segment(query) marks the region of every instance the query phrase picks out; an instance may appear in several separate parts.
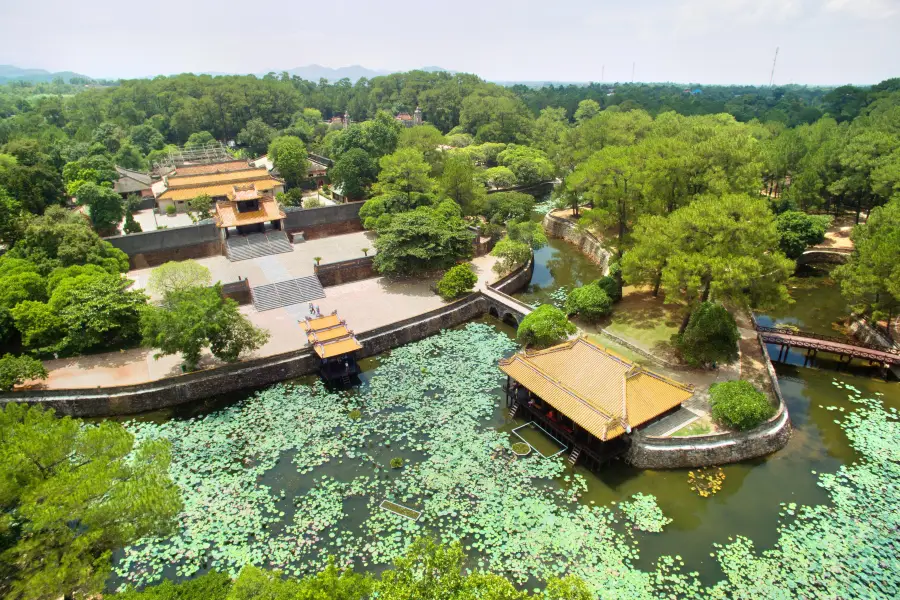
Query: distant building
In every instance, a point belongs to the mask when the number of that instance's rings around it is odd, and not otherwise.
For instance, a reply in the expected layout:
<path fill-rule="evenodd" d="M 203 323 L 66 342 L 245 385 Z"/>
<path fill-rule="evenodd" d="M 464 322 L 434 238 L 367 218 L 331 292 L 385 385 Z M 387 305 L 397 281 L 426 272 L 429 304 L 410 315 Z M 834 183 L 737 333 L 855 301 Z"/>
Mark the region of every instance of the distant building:
<path fill-rule="evenodd" d="M 152 187 L 152 178 L 150 174 L 130 170 L 117 166 L 115 168 L 120 178 L 113 184 L 113 189 L 124 198 L 134 194 L 139 196 L 143 199 L 154 198 Z"/>
<path fill-rule="evenodd" d="M 180 167 L 163 177 L 162 181 L 154 185 L 157 204 L 160 214 L 165 214 L 171 205 L 178 212 L 185 212 L 189 200 L 201 195 L 209 195 L 216 202 L 234 202 L 234 194 L 245 189 L 235 190 L 236 186 L 251 186 L 256 197 L 247 199 L 258 199 L 264 197 L 271 197 L 273 202 L 276 194 L 284 190 L 284 182 L 270 174 L 266 167 L 257 168 L 244 161 L 229 161 L 225 162 Z M 239 202 L 243 200 L 244 195 L 240 195 Z"/>
<path fill-rule="evenodd" d="M 394 118 L 406 127 L 418 126 L 423 124 L 422 113 L 421 109 L 417 106 L 412 116 L 406 112 L 399 112 Z"/>

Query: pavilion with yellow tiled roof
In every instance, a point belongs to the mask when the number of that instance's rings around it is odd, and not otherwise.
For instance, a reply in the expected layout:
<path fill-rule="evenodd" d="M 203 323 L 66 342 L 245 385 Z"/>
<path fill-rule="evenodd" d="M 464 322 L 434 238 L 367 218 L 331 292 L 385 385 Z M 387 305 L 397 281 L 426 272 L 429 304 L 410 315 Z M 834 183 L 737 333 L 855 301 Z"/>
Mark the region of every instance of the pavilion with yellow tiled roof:
<path fill-rule="evenodd" d="M 300 322 L 307 336 L 307 340 L 322 361 L 320 372 L 325 380 L 332 381 L 339 379 L 346 380 L 360 372 L 355 360 L 355 353 L 363 348 L 352 331 L 348 329 L 346 322 L 338 317 L 336 311 L 329 315 L 312 318 L 308 316 Z"/>
<path fill-rule="evenodd" d="M 600 457 L 604 453 L 606 444 L 676 409 L 693 395 L 693 388 L 649 371 L 582 337 L 579 337 L 545 350 L 522 352 L 500 362 L 500 369 L 508 375 L 507 403 L 514 411 L 525 410 L 544 428 L 551 428 L 554 435 L 565 439 L 574 448 Z"/>

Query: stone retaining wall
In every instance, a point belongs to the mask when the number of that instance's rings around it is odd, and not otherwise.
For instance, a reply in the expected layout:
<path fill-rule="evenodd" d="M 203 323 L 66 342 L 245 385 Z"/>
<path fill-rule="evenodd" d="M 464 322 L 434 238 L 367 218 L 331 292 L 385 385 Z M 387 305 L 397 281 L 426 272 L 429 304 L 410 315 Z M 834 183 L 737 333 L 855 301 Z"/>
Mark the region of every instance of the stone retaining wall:
<path fill-rule="evenodd" d="M 104 239 L 127 254 L 129 258 L 131 268 L 143 268 L 156 266 L 172 260 L 183 260 L 200 258 L 222 254 L 224 250 L 221 234 L 214 223 L 203 223 L 189 226 L 143 232 L 126 235 L 112 236 Z"/>
<path fill-rule="evenodd" d="M 359 216 L 359 211 L 364 202 L 351 202 L 347 203 L 308 209 L 292 208 L 285 209 L 284 230 L 291 234 L 302 230 L 305 239 L 315 239 L 359 231 L 363 229 Z"/>
<path fill-rule="evenodd" d="M 320 281 L 323 287 L 328 287 L 375 277 L 377 276 L 374 266 L 374 257 L 365 257 L 361 258 L 353 259 L 314 266 L 314 270 Z"/>
<path fill-rule="evenodd" d="M 562 239 L 578 247 L 581 252 L 591 260 L 600 266 L 604 274 L 608 273 L 608 267 L 611 254 L 597 237 L 586 231 L 578 231 L 574 223 L 566 219 L 554 216 L 549 213 L 544 217 L 542 225 L 545 231 L 550 237 Z"/>
<path fill-rule="evenodd" d="M 530 282 L 535 268 L 533 251 L 532 256 L 526 264 L 516 269 L 488 287 L 506 294 L 512 294 L 520 291 L 526 288 Z"/>
<path fill-rule="evenodd" d="M 768 421 L 749 431 L 699 436 L 662 438 L 643 435 L 639 432 L 632 436 L 632 442 L 625 460 L 632 466 L 643 469 L 692 468 L 737 462 L 768 455 L 782 449 L 788 442 L 792 429 L 789 414 L 780 389 L 775 371 L 764 343 L 758 338 L 778 404 L 776 412 Z"/>
<path fill-rule="evenodd" d="M 25 390 L 0 395 L 0 403 L 19 402 L 42 405 L 63 414 L 78 417 L 104 417 L 133 414 L 159 409 L 239 391 L 255 389 L 282 381 L 314 373 L 320 362 L 317 356 L 307 349 L 254 359 L 140 385 L 90 389 L 58 390 Z M 486 313 L 487 305 L 484 297 L 479 291 L 467 297 L 429 312 L 396 323 L 359 334 L 358 338 L 364 347 L 361 356 L 371 356 L 402 345 L 423 339 L 443 329 L 456 326 Z"/>
<path fill-rule="evenodd" d="M 829 264 L 842 264 L 846 263 L 850 256 L 850 252 L 842 252 L 834 250 L 815 249 L 811 249 L 804 252 L 796 261 L 797 266 L 812 264 L 828 263 Z"/>

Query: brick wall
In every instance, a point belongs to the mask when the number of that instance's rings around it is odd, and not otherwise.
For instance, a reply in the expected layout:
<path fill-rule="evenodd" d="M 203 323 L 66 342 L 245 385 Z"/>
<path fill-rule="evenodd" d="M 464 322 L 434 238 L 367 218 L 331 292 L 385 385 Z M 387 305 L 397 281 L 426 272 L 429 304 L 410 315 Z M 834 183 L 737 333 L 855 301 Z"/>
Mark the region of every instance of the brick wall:
<path fill-rule="evenodd" d="M 328 287 L 375 277 L 377 276 L 374 266 L 373 257 L 364 257 L 361 258 L 318 265 L 314 267 L 315 272 L 319 279 L 323 287 Z"/>

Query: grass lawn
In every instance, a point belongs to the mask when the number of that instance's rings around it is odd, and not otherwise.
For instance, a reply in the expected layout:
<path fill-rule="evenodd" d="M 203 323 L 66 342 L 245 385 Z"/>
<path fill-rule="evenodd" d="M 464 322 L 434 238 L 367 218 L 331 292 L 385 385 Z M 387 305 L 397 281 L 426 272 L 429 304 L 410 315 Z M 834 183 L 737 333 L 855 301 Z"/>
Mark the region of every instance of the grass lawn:
<path fill-rule="evenodd" d="M 709 418 L 710 417 L 703 417 L 688 424 L 672 434 L 673 437 L 678 437 L 702 435 L 712 433 L 715 429 Z"/>
<path fill-rule="evenodd" d="M 682 316 L 682 307 L 675 305 L 665 305 L 661 296 L 654 299 L 650 290 L 627 287 L 623 291 L 623 299 L 614 305 L 612 314 L 603 325 L 607 330 L 662 358 L 676 358 L 677 354 L 671 344 L 671 338 L 678 330 Z"/>

